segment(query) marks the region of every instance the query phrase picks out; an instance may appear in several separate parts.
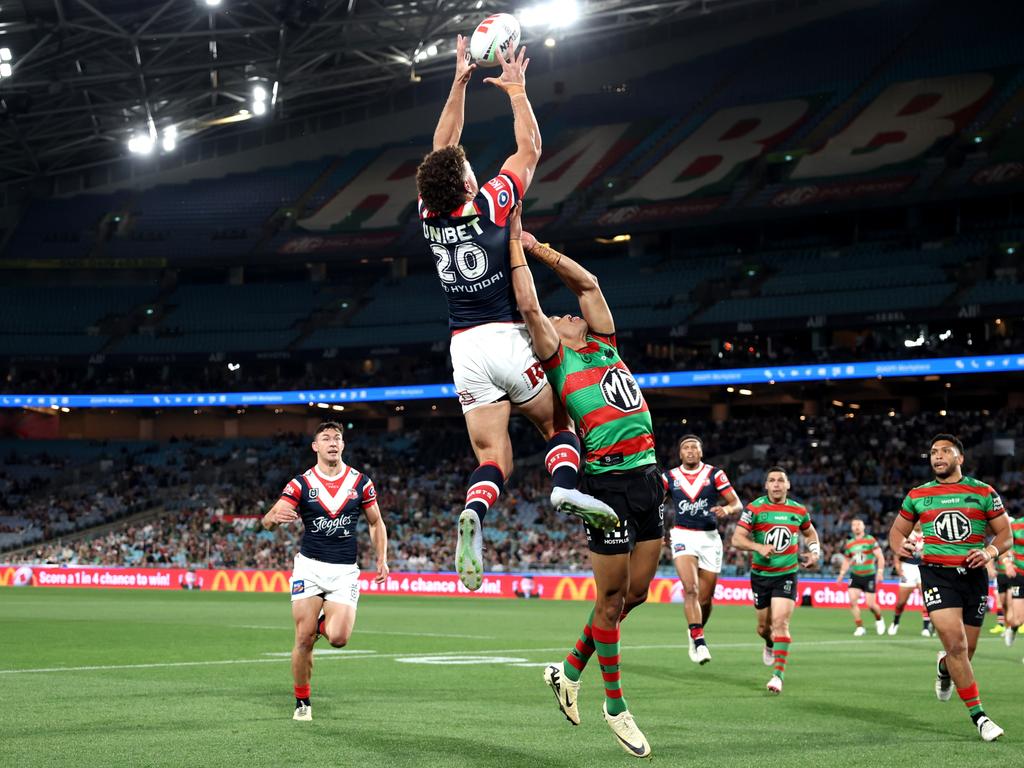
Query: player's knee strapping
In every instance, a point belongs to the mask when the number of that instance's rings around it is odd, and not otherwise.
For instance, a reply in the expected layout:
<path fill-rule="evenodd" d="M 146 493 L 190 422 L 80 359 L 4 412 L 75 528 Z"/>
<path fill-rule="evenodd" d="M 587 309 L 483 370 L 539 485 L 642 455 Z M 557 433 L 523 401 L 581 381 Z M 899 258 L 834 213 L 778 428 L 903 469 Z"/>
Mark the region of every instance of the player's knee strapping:
<path fill-rule="evenodd" d="M 475 511 L 482 522 L 490 507 L 496 502 L 504 488 L 504 475 L 496 464 L 489 461 L 477 467 L 470 476 L 469 486 L 466 497 L 466 508 Z"/>
<path fill-rule="evenodd" d="M 577 483 L 580 461 L 580 443 L 576 434 L 568 431 L 559 431 L 547 443 L 546 448 L 545 465 L 555 487 L 570 488 L 575 488 Z"/>

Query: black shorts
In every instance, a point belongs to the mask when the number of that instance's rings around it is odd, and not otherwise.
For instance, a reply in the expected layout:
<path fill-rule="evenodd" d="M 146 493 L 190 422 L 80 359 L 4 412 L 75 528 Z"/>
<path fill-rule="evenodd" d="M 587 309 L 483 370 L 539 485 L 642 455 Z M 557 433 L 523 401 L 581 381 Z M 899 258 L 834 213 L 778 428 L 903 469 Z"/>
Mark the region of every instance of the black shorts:
<path fill-rule="evenodd" d="M 924 605 L 929 613 L 946 608 L 961 608 L 964 625 L 979 627 L 982 625 L 987 607 L 989 585 L 988 574 L 984 568 L 957 568 L 926 565 L 922 564 L 920 568 Z"/>
<path fill-rule="evenodd" d="M 1008 580 L 1008 585 L 1012 599 L 1024 599 L 1024 574 L 1019 573 L 1013 578 Z"/>
<path fill-rule="evenodd" d="M 1003 593 L 1010 589 L 1012 580 L 1004 573 L 997 573 L 996 578 L 996 589 L 997 593 Z"/>
<path fill-rule="evenodd" d="M 858 589 L 868 593 L 874 594 L 876 591 L 876 576 L 852 575 L 849 588 L 854 589 Z"/>
<path fill-rule="evenodd" d="M 796 573 L 787 574 L 778 576 L 765 576 L 751 573 L 750 579 L 754 600 L 755 608 L 759 610 L 770 608 L 772 598 L 783 598 L 795 601 L 797 596 L 798 578 Z"/>
<path fill-rule="evenodd" d="M 611 506 L 619 516 L 620 526 L 610 531 L 604 531 L 584 524 L 590 551 L 599 554 L 629 554 L 637 543 L 650 540 L 662 540 L 664 535 L 663 510 L 664 488 L 660 470 L 654 464 L 631 471 L 606 473 L 594 475 L 584 474 L 579 485 L 580 490 L 593 496 Z"/>

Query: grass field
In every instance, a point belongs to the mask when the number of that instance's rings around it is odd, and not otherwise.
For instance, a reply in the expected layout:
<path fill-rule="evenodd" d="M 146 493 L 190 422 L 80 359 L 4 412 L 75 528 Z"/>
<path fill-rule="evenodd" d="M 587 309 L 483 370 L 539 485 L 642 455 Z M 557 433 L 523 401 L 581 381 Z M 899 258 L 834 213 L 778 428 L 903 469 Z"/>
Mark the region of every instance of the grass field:
<path fill-rule="evenodd" d="M 427 766 L 515 767 L 628 765 L 637 761 L 622 752 L 601 717 L 602 690 L 596 664 L 585 673 L 579 728 L 566 723 L 541 678 L 541 664 L 561 658 L 576 637 L 588 610 L 583 603 L 364 596 L 352 643 L 341 653 L 319 644 L 313 682 L 314 722 L 294 723 L 288 654 L 292 637 L 287 596 L 231 593 L 179 593 L 2 588 L 0 597 L 0 766 Z M 936 640 L 921 638 L 918 615 L 908 613 L 902 636 L 852 638 L 848 612 L 798 608 L 792 625 L 794 642 L 783 696 L 769 699 L 751 608 L 716 608 L 708 633 L 715 660 L 704 668 L 687 661 L 680 606 L 642 606 L 623 626 L 623 688 L 630 707 L 663 766 L 830 766 L 960 766 L 981 762 L 1010 767 L 1024 764 L 1024 669 L 1020 652 L 985 632 L 975 662 L 985 710 L 1008 731 L 999 743 L 982 743 L 958 698 L 940 704 L 932 692 Z"/>

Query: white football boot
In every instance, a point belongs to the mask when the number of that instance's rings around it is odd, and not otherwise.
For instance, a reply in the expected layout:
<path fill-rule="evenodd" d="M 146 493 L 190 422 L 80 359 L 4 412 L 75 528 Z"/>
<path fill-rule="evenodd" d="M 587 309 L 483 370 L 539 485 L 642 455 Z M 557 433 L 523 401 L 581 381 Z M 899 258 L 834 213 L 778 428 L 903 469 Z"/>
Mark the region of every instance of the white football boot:
<path fill-rule="evenodd" d="M 612 530 L 618 527 L 620 523 L 618 515 L 609 505 L 590 495 L 576 489 L 556 487 L 551 490 L 550 500 L 552 504 L 558 511 L 576 516 L 592 527 L 604 530 Z"/>
<path fill-rule="evenodd" d="M 645 758 L 651 755 L 651 748 L 644 735 L 636 725 L 631 713 L 627 710 L 615 716 L 608 715 L 607 702 L 603 704 L 604 716 L 621 747 L 626 753 L 635 757 Z"/>
<path fill-rule="evenodd" d="M 482 552 L 482 538 L 481 525 L 477 513 L 471 509 L 464 509 L 460 516 L 458 523 L 458 535 L 456 549 L 456 570 L 461 581 L 466 588 L 472 591 L 478 590 L 482 584 L 483 573 Z"/>
<path fill-rule="evenodd" d="M 300 721 L 312 721 L 312 710 L 311 705 L 303 705 L 301 704 L 294 709 L 293 720 Z"/>
<path fill-rule="evenodd" d="M 767 692 L 771 694 L 781 694 L 783 687 L 783 680 L 776 675 L 773 675 L 767 683 L 766 688 Z"/>
<path fill-rule="evenodd" d="M 884 619 L 878 619 L 875 623 L 876 627 L 876 631 L 878 635 L 885 635 L 886 631 L 886 627 Z"/>
<path fill-rule="evenodd" d="M 852 636 L 859 637 L 866 635 L 866 631 L 865 627 L 861 626 L 857 626 Z"/>
<path fill-rule="evenodd" d="M 544 668 L 543 680 L 553 691 L 561 711 L 568 721 L 574 725 L 580 725 L 580 718 L 578 706 L 578 696 L 581 682 L 569 680 L 565 675 L 561 664 L 551 664 Z"/>
<path fill-rule="evenodd" d="M 990 719 L 986 716 L 981 716 L 975 724 L 983 740 L 989 742 L 994 741 L 1004 734 L 1004 730 Z"/>
<path fill-rule="evenodd" d="M 937 659 L 935 689 L 935 693 L 938 700 L 943 701 L 949 701 L 952 695 L 952 691 L 953 687 L 951 678 L 948 674 L 944 675 L 941 673 L 939 665 L 946 655 L 946 651 L 939 651 Z"/>

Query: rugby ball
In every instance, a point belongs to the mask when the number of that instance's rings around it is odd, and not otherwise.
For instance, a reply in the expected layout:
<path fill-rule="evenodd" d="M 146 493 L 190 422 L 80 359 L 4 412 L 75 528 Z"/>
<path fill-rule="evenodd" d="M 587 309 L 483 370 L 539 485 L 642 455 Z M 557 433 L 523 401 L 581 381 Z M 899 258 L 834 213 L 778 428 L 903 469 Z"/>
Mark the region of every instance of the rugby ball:
<path fill-rule="evenodd" d="M 511 56 L 519 45 L 521 34 L 521 28 L 516 18 L 510 14 L 504 13 L 499 13 L 486 18 L 479 23 L 472 35 L 470 41 L 470 54 L 479 66 L 492 67 L 500 65 L 496 53 L 499 49 L 506 58 Z"/>

